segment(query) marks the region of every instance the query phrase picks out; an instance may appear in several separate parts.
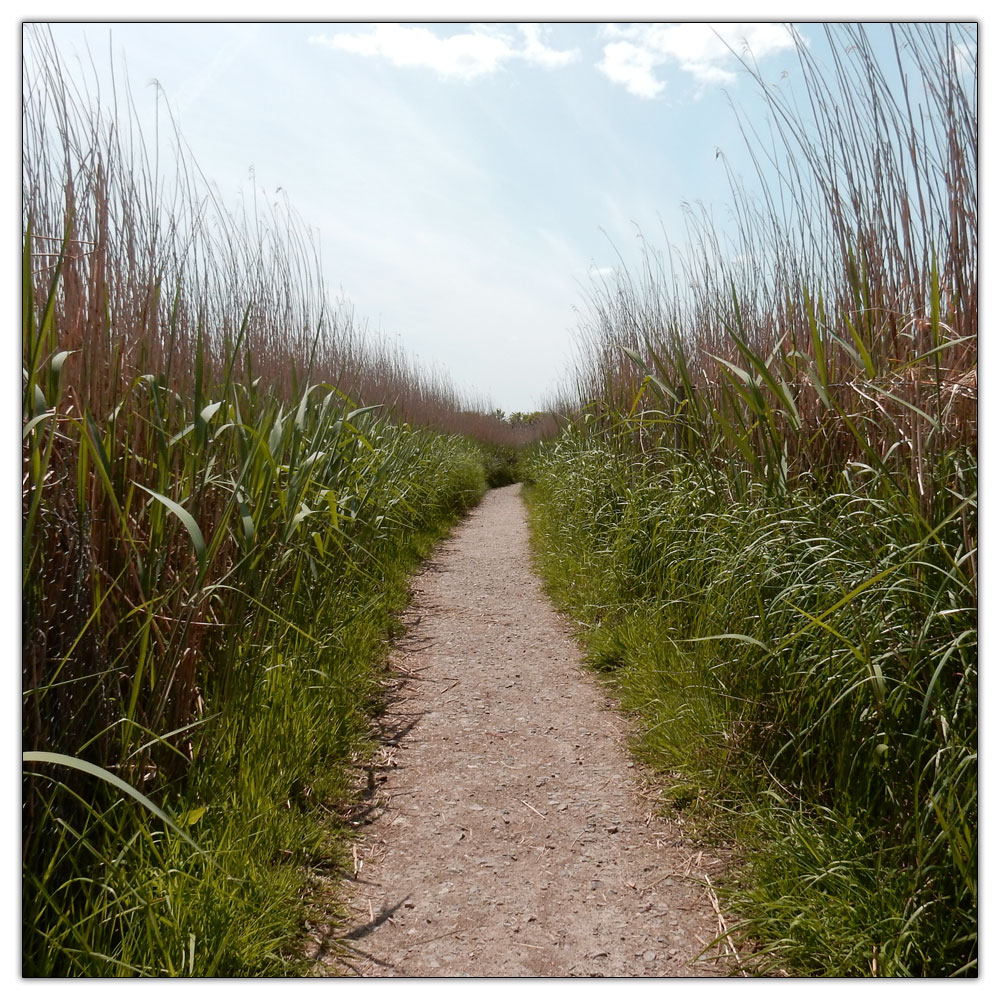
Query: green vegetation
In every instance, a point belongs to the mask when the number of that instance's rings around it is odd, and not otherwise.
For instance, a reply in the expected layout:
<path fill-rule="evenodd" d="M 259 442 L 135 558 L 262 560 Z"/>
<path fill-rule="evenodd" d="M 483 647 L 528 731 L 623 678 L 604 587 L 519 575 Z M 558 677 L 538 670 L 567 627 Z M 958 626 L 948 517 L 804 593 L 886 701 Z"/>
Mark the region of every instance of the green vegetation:
<path fill-rule="evenodd" d="M 498 409 L 494 415 L 503 429 L 501 434 L 486 435 L 480 436 L 479 440 L 482 451 L 487 484 L 492 489 L 520 482 L 523 478 L 520 465 L 520 457 L 526 446 L 533 442 L 554 436 L 557 431 L 557 425 L 553 414 L 536 412 L 529 414 L 515 412 L 508 416 Z"/>
<path fill-rule="evenodd" d="M 381 669 L 414 562 L 486 489 L 483 450 L 510 440 L 510 428 L 358 332 L 348 311 L 328 303 L 307 235 L 286 205 L 269 217 L 226 211 L 184 158 L 158 169 L 133 121 L 116 110 L 107 118 L 72 93 L 43 35 L 31 34 L 40 75 L 25 82 L 23 308 L 23 973 L 30 976 L 261 975 L 295 971 L 311 878 L 337 869 L 349 829 L 343 806 L 357 785 L 351 767 L 370 741 L 370 717 L 379 705 Z"/>
<path fill-rule="evenodd" d="M 810 975 L 975 975 L 978 951 L 976 370 L 977 298 L 975 74 L 961 61 L 962 31 L 951 25 L 894 27 L 898 66 L 880 67 L 864 26 L 830 27 L 828 53 L 799 50 L 804 89 L 797 102 L 758 80 L 772 117 L 772 139 L 766 147 L 747 135 L 760 169 L 758 193 L 734 185 L 739 231 L 728 246 L 703 217 L 694 217 L 691 251 L 671 251 L 670 268 L 649 248 L 641 275 L 622 275 L 595 289 L 583 337 L 590 348 L 576 375 L 581 409 L 562 435 L 526 460 L 539 558 L 554 594 L 582 625 L 593 664 L 608 674 L 643 721 L 640 750 L 664 773 L 665 800 L 735 842 L 741 862 L 729 891 L 747 958 L 761 971 L 778 967 Z"/>

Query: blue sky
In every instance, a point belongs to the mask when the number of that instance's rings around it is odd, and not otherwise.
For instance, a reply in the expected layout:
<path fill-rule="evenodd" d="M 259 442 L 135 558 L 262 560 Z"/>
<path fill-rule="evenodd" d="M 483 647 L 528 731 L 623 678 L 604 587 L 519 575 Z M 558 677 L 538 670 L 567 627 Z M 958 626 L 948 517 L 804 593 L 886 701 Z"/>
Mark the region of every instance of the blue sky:
<path fill-rule="evenodd" d="M 54 38 L 70 62 L 88 46 L 98 67 L 124 59 L 139 114 L 151 115 L 158 80 L 197 163 L 230 205 L 257 189 L 258 198 L 275 199 L 282 189 L 301 217 L 321 234 L 324 275 L 333 293 L 349 299 L 356 314 L 429 367 L 446 370 L 458 387 L 508 411 L 540 408 L 566 371 L 586 290 L 594 275 L 636 259 L 640 230 L 657 246 L 684 241 L 682 203 L 703 201 L 724 225 L 728 192 L 722 152 L 737 171 L 747 168 L 730 99 L 754 114 L 760 98 L 729 48 L 752 52 L 765 78 L 778 84 L 796 66 L 792 35 L 778 24 L 440 23 L 98 23 L 53 25 Z M 806 41 L 818 36 L 819 24 L 797 27 Z"/>

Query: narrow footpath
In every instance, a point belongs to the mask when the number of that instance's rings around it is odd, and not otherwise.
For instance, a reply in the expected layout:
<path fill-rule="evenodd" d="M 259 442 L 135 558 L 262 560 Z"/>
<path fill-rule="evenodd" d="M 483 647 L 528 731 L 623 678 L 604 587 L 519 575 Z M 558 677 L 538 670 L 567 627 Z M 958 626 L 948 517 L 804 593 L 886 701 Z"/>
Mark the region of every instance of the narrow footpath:
<path fill-rule="evenodd" d="M 369 774 L 371 791 L 365 829 L 354 848 L 354 878 L 346 880 L 352 920 L 330 940 L 317 943 L 314 975 L 409 976 L 724 976 L 730 969 L 718 946 L 699 961 L 696 956 L 721 933 L 712 883 L 722 864 L 684 840 L 683 831 L 656 813 L 656 797 L 627 753 L 628 726 L 595 678 L 581 667 L 581 652 L 532 571 L 525 512 L 518 485 L 494 491 L 436 552 L 413 583 L 414 599 L 394 663 L 400 681 L 383 720 L 385 743 Z"/>

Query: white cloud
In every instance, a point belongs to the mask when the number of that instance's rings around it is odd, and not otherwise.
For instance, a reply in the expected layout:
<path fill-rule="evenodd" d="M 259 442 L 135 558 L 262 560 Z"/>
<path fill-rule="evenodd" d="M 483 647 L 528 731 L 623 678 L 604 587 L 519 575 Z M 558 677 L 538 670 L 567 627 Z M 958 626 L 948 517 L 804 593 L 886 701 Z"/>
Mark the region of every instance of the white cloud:
<path fill-rule="evenodd" d="M 579 58 L 577 50 L 560 51 L 550 48 L 543 42 L 541 26 L 529 24 L 519 26 L 524 45 L 518 48 L 516 39 L 506 32 L 478 26 L 471 30 L 443 37 L 425 28 L 388 24 L 378 24 L 365 34 L 338 33 L 332 36 L 311 36 L 310 43 L 369 57 L 382 57 L 398 67 L 431 69 L 442 76 L 471 80 L 494 73 L 506 63 L 519 59 L 544 68 L 560 68 Z"/>
<path fill-rule="evenodd" d="M 430 68 L 442 75 L 470 79 L 495 71 L 504 60 L 510 57 L 510 48 L 504 40 L 479 31 L 440 38 L 427 29 L 388 24 L 379 24 L 366 34 L 339 33 L 330 38 L 323 36 L 310 38 L 311 42 L 369 57 L 383 57 L 397 66 Z"/>
<path fill-rule="evenodd" d="M 686 60 L 680 63 L 682 69 L 694 77 L 698 82 L 704 86 L 714 85 L 719 86 L 733 84 L 738 78 L 737 73 L 707 61 L 695 60 Z"/>
<path fill-rule="evenodd" d="M 665 84 L 656 79 L 653 71 L 663 60 L 658 58 L 649 48 L 626 41 L 619 41 L 605 46 L 603 59 L 597 66 L 611 81 L 624 85 L 629 92 L 638 97 L 653 98 L 663 91 Z"/>
<path fill-rule="evenodd" d="M 736 80 L 737 57 L 750 57 L 759 60 L 794 47 L 796 39 L 785 26 L 774 24 L 705 24 L 686 23 L 665 25 L 608 25 L 602 33 L 610 40 L 604 47 L 604 57 L 598 65 L 599 70 L 612 81 L 624 85 L 635 97 L 654 98 L 664 91 L 666 84 L 657 74 L 662 68 L 680 68 L 702 86 L 730 84 Z"/>
<path fill-rule="evenodd" d="M 597 266 L 593 262 L 587 270 L 587 275 L 596 280 L 604 280 L 616 276 L 619 272 L 619 268 L 611 266 Z"/>
<path fill-rule="evenodd" d="M 978 52 L 976 47 L 964 42 L 954 44 L 953 49 L 956 65 L 960 73 L 967 75 L 973 73 L 977 67 L 977 62 Z"/>
<path fill-rule="evenodd" d="M 518 26 L 526 45 L 520 54 L 528 62 L 550 69 L 565 67 L 579 58 L 579 51 L 575 49 L 571 50 L 555 50 L 545 45 L 542 39 L 542 27 L 537 24 L 523 24 Z"/>

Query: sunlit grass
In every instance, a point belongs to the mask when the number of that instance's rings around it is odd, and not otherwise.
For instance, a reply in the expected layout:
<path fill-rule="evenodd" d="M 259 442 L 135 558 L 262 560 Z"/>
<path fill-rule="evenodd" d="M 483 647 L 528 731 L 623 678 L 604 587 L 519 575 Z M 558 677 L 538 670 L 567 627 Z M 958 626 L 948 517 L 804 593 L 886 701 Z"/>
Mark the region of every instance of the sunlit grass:
<path fill-rule="evenodd" d="M 407 599 L 406 577 L 430 546 L 486 490 L 486 460 L 538 433 L 537 427 L 516 427 L 364 333 L 345 306 L 328 301 L 310 234 L 286 204 L 225 208 L 182 150 L 147 149 L 122 83 L 106 109 L 77 91 L 43 32 L 27 31 L 34 75 L 24 81 L 23 456 L 23 971 L 27 975 L 270 975 L 297 970 L 311 879 L 334 873 L 345 842 L 341 808 L 354 788 L 353 761 L 370 741 L 370 719 L 379 706 L 387 640 Z"/>
<path fill-rule="evenodd" d="M 578 411 L 573 426 L 529 461 L 538 551 L 554 590 L 583 626 L 593 662 L 619 679 L 624 699 L 644 720 L 639 749 L 665 773 L 666 800 L 685 805 L 737 838 L 741 861 L 728 899 L 740 915 L 744 947 L 760 954 L 760 966 L 836 975 L 954 975 L 975 972 L 978 952 L 977 495 L 976 441 L 977 220 L 975 89 L 953 55 L 965 29 L 929 25 L 895 28 L 901 69 L 878 64 L 863 26 L 830 27 L 828 51 L 800 50 L 803 86 L 798 107 L 759 79 L 771 116 L 769 142 L 747 135 L 761 166 L 759 190 L 733 187 L 738 227 L 731 245 L 697 217 L 691 246 L 660 256 L 649 247 L 643 270 L 596 286 L 582 331 L 587 348 L 577 371 Z M 917 121 L 915 96 L 936 128 Z"/>

